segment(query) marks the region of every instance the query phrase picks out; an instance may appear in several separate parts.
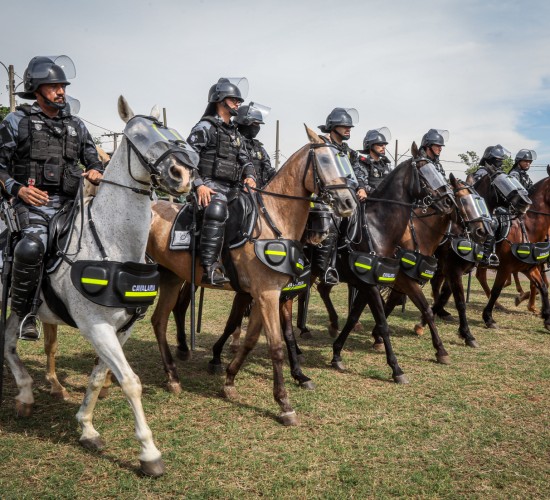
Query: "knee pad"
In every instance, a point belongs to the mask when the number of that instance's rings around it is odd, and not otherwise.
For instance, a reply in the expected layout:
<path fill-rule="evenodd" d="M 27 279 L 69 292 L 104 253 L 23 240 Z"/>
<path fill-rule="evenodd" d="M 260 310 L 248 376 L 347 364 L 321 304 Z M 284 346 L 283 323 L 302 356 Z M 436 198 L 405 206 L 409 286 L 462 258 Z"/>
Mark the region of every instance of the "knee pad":
<path fill-rule="evenodd" d="M 41 241 L 28 235 L 18 242 L 14 250 L 14 262 L 17 262 L 25 264 L 37 264 L 42 261 L 44 254 L 44 247 Z"/>
<path fill-rule="evenodd" d="M 227 220 L 228 214 L 227 204 L 223 201 L 218 199 L 213 199 L 210 203 L 206 208 L 204 214 L 205 219 L 212 220 L 220 222 L 224 222 Z"/>

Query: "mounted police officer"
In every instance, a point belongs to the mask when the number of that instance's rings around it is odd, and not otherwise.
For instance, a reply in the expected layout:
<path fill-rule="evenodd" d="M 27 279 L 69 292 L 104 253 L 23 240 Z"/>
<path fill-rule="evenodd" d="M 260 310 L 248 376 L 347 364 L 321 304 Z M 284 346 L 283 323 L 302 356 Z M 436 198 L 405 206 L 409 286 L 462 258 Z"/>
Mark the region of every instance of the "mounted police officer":
<path fill-rule="evenodd" d="M 391 133 L 387 127 L 383 127 L 378 129 L 369 130 L 365 136 L 363 143 L 363 150 L 358 152 L 358 161 L 362 169 L 365 173 L 366 185 L 358 190 L 358 196 L 361 200 L 365 199 L 367 194 L 373 191 L 391 171 L 390 166 L 390 160 L 385 156 L 386 146 L 391 139 Z M 366 191 L 363 196 L 362 190 Z"/>
<path fill-rule="evenodd" d="M 271 109 L 256 103 L 252 102 L 248 105 L 240 106 L 235 120 L 239 132 L 243 138 L 243 144 L 251 159 L 254 166 L 257 184 L 260 188 L 264 187 L 275 173 L 275 169 L 271 165 L 270 158 L 263 145 L 256 137 L 260 131 L 261 125 L 265 124 L 265 118 Z"/>
<path fill-rule="evenodd" d="M 431 129 L 422 137 L 420 151 L 421 158 L 433 164 L 438 171 L 446 178 L 446 173 L 440 162 L 440 156 L 442 149 L 445 145 L 445 141 L 448 140 L 449 134 L 447 130 Z"/>
<path fill-rule="evenodd" d="M 528 171 L 532 163 L 537 157 L 535 150 L 521 149 L 516 155 L 514 164 L 509 173 L 510 176 L 517 178 L 524 188 L 530 193 L 533 187 L 533 183 L 529 176 Z"/>
<path fill-rule="evenodd" d="M 24 91 L 18 93 L 18 97 L 36 101 L 31 105 L 21 105 L 0 124 L 0 182 L 5 193 L 11 197 L 21 231 L 21 236 L 14 250 L 11 296 L 11 309 L 23 320 L 20 326 L 20 339 L 36 340 L 39 336 L 36 325 L 35 310 L 30 314 L 34 295 L 40 279 L 42 263 L 48 242 L 48 221 L 66 202 L 76 196 L 81 176 L 95 183 L 102 177 L 103 168 L 91 136 L 83 122 L 72 114 L 66 99 L 65 88 L 70 84 L 62 64 L 67 63 L 68 71 L 75 71 L 71 60 L 65 56 L 54 58 L 38 56 L 31 60 L 24 74 Z M 85 166 L 85 172 L 79 167 L 79 162 Z"/>
<path fill-rule="evenodd" d="M 336 149 L 347 156 L 353 169 L 359 185 L 357 191 L 357 195 L 360 200 L 366 198 L 366 181 L 365 174 L 359 166 L 357 161 L 358 153 L 349 147 L 346 141 L 350 139 L 351 129 L 358 120 L 358 112 L 353 108 L 334 108 L 327 117 L 325 124 L 318 127 L 321 131 L 327 135 L 321 137 L 327 142 L 335 146 Z M 336 246 L 338 237 L 338 229 L 335 224 L 332 224 L 329 234 L 321 244 L 313 247 L 312 258 L 312 266 L 317 273 L 321 272 L 321 281 L 330 285 L 335 285 L 339 282 L 338 274 L 334 266 Z"/>
<path fill-rule="evenodd" d="M 232 119 L 237 116 L 239 107 L 244 100 L 240 87 L 247 85 L 246 78 L 235 80 L 221 77 L 209 90 L 207 107 L 202 118 L 192 130 L 187 142 L 200 154 L 197 177 L 194 182 L 199 204 L 205 208 L 200 243 L 200 257 L 204 272 L 202 279 L 203 284 L 222 285 L 229 281 L 224 275 L 223 266 L 217 262 L 223 245 L 225 225 L 228 215 L 228 202 L 238 196 L 241 182 L 256 188 L 256 179 L 254 166 L 243 144 L 243 139 Z"/>

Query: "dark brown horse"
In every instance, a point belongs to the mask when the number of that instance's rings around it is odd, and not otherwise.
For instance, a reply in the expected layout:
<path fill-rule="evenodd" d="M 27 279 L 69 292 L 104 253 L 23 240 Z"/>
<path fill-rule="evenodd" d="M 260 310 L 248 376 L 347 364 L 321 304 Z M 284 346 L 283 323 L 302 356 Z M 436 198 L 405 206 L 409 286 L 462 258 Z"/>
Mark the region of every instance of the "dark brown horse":
<path fill-rule="evenodd" d="M 288 240 L 299 241 L 304 231 L 309 211 L 309 195 L 318 192 L 332 201 L 336 212 L 345 217 L 350 216 L 355 208 L 355 200 L 349 189 L 336 151 L 311 130 L 307 129 L 311 144 L 306 145 L 293 155 L 270 181 L 262 194 L 265 211 L 260 214 L 253 237 L 259 240 L 273 240 L 278 238 L 276 229 Z M 282 369 L 283 353 L 280 324 L 279 301 L 281 290 L 288 283 L 289 275 L 272 270 L 257 258 L 253 241 L 231 251 L 231 256 L 242 290 L 250 294 L 254 300 L 245 340 L 232 362 L 228 365 L 223 393 L 228 399 L 237 397 L 234 380 L 248 354 L 256 344 L 263 326 L 267 338 L 274 374 L 274 397 L 281 409 L 280 418 L 285 425 L 295 425 L 298 419 L 291 405 L 285 388 Z M 169 250 L 170 231 L 178 210 L 175 205 L 167 202 L 157 202 L 153 209 L 153 219 L 147 251 L 149 255 L 167 270 L 161 285 L 160 295 L 152 321 L 170 383 L 178 383 L 175 367 L 166 339 L 166 329 L 169 315 L 175 304 L 183 281 L 191 281 L 191 266 L 195 265 L 197 278 L 201 276 L 200 262 L 193 263 L 189 252 Z M 231 290 L 227 284 L 224 289 Z"/>

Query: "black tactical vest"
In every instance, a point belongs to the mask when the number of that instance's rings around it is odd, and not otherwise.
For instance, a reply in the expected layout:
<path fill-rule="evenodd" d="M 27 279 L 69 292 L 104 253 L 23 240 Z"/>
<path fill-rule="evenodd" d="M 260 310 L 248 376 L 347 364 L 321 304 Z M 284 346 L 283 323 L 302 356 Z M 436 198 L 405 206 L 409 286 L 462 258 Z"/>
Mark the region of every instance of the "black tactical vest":
<path fill-rule="evenodd" d="M 361 167 L 367 172 L 368 176 L 368 185 L 375 190 L 385 177 L 390 173 L 389 164 L 385 162 L 381 159 L 375 162 L 369 154 L 367 153 L 359 155 L 359 159 Z"/>
<path fill-rule="evenodd" d="M 215 129 L 215 144 L 210 140 L 206 147 L 201 151 L 199 164 L 198 166 L 200 175 L 217 180 L 234 183 L 238 182 L 241 178 L 242 170 L 237 161 L 241 141 L 241 137 L 236 130 L 233 131 L 229 130 L 215 119 L 211 117 L 204 117 L 202 118 L 213 125 Z"/>
<path fill-rule="evenodd" d="M 529 176 L 527 172 L 522 169 L 518 166 L 519 167 L 514 167 L 510 172 L 510 174 L 517 172 L 519 176 L 519 181 L 524 188 L 530 193 L 532 189 L 533 185 L 533 183 Z"/>
<path fill-rule="evenodd" d="M 264 151 L 263 153 L 262 143 L 256 139 L 252 139 L 242 138 L 254 166 L 256 177 L 259 187 L 263 187 L 269 180 L 269 173 L 264 170 L 263 166 L 265 160 L 266 160 Z"/>
<path fill-rule="evenodd" d="M 30 114 L 31 106 L 21 106 L 17 108 L 25 113 L 19 125 L 20 131 L 27 127 L 28 137 L 18 145 L 11 174 L 16 181 L 26 186 L 32 185 L 51 194 L 65 194 L 73 196 L 75 193 L 64 192 L 64 179 L 70 177 L 78 167 L 78 163 L 80 148 L 80 138 L 78 134 L 78 124 L 74 118 L 70 116 L 62 119 L 52 119 L 42 114 Z"/>

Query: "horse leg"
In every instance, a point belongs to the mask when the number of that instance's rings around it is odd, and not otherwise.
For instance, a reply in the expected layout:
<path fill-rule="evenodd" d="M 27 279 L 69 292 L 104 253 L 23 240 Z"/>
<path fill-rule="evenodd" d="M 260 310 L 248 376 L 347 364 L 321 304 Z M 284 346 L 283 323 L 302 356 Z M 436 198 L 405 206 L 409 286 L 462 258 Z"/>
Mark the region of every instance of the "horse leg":
<path fill-rule="evenodd" d="M 528 276 L 531 281 L 531 283 L 535 284 L 541 295 L 542 306 L 541 311 L 541 315 L 544 321 L 544 325 L 547 330 L 550 330 L 550 305 L 548 295 L 548 287 L 545 281 L 541 275 L 541 270 L 540 266 L 536 266 L 528 271 Z"/>
<path fill-rule="evenodd" d="M 322 300 L 329 315 L 329 323 L 328 332 L 331 338 L 335 338 L 338 334 L 339 327 L 338 320 L 338 315 L 334 306 L 330 298 L 330 293 L 334 285 L 322 284 L 320 283 L 317 288 L 320 296 Z"/>
<path fill-rule="evenodd" d="M 113 328 L 103 324 L 95 324 L 87 328 L 81 328 L 82 333 L 92 344 L 100 358 L 98 365 L 94 367 L 85 397 L 76 417 L 82 428 L 82 433 L 80 439 L 81 444 L 87 448 L 99 450 L 104 446 L 99 434 L 92 424 L 93 411 L 108 368 L 112 371 L 117 380 L 133 411 L 135 423 L 135 435 L 141 446 L 140 458 L 141 470 L 144 474 L 155 477 L 162 475 L 165 469 L 160 452 L 154 444 L 152 433 L 147 423 L 141 402 L 142 388 L 139 377 L 133 372 L 124 355 L 122 347 L 130 334 L 131 330 L 117 333 Z"/>
<path fill-rule="evenodd" d="M 50 385 L 50 395 L 58 399 L 66 400 L 69 398 L 69 394 L 59 381 L 57 377 L 55 365 L 55 357 L 58 349 L 57 330 L 58 326 L 44 323 L 43 325 L 44 339 L 44 344 L 47 362 L 46 380 Z"/>
<path fill-rule="evenodd" d="M 219 374 L 223 373 L 223 367 L 221 357 L 224 346 L 227 340 L 235 331 L 237 327 L 241 324 L 244 313 L 252 301 L 252 297 L 249 294 L 237 292 L 234 297 L 231 311 L 223 333 L 214 345 L 212 350 L 213 354 L 213 358 L 208 365 L 208 372 L 211 374 Z"/>
<path fill-rule="evenodd" d="M 443 284 L 437 300 L 432 307 L 433 314 L 440 318 L 443 322 L 451 322 L 455 321 L 451 313 L 448 312 L 445 308 L 452 293 L 452 288 L 446 279 Z"/>
<path fill-rule="evenodd" d="M 452 291 L 455 303 L 455 306 L 459 315 L 459 328 L 458 333 L 461 338 L 464 339 L 466 345 L 473 348 L 477 348 L 479 346 L 475 338 L 470 331 L 466 311 L 466 302 L 462 278 L 463 274 L 462 270 L 457 268 L 450 268 L 449 271 L 448 282 Z"/>
<path fill-rule="evenodd" d="M 509 277 L 510 273 L 506 271 L 501 268 L 499 268 L 492 288 L 489 300 L 486 306 L 483 311 L 482 316 L 487 328 L 497 328 L 496 323 L 493 318 L 492 312 L 494 307 L 501 292 L 504 284 Z"/>
<path fill-rule="evenodd" d="M 308 293 L 312 293 L 310 288 L 309 291 L 305 293 L 300 293 L 297 298 L 298 300 L 297 325 L 297 326 L 300 331 L 300 337 L 307 340 L 312 338 L 312 335 L 310 331 L 307 327 L 305 319 L 306 314 L 305 313 L 306 302 Z"/>
<path fill-rule="evenodd" d="M 386 300 L 384 304 L 384 312 L 385 318 L 388 318 L 392 313 L 396 306 L 403 304 L 404 294 L 394 289 L 391 289 L 390 293 Z M 382 352 L 385 350 L 384 345 L 383 338 L 376 333 L 378 329 L 374 328 L 372 333 L 374 340 L 373 349 L 377 351 Z M 418 332 L 415 328 L 415 333 L 422 335 L 424 329 L 419 329 Z"/>
<path fill-rule="evenodd" d="M 191 286 L 189 283 L 185 282 L 179 292 L 176 304 L 172 311 L 176 325 L 177 337 L 177 342 L 176 357 L 182 361 L 189 360 L 191 356 L 191 352 L 187 344 L 185 329 L 185 323 L 186 313 L 189 307 L 191 300 Z"/>
<path fill-rule="evenodd" d="M 16 382 L 19 391 L 15 398 L 16 402 L 16 413 L 18 417 L 27 417 L 31 416 L 34 403 L 32 388 L 33 381 L 18 355 L 16 351 L 19 322 L 17 315 L 12 313 L 6 322 L 5 331 L 5 347 L 4 352 L 5 360 Z M 3 375 L 2 370 L 0 370 L 0 375 Z"/>
<path fill-rule="evenodd" d="M 514 272 L 513 274 L 516 290 L 518 294 L 515 298 L 515 303 L 516 307 L 520 305 L 524 301 L 528 299 L 532 296 L 533 286 L 528 292 L 524 292 L 520 282 L 518 273 Z M 530 300 L 528 309 L 532 312 L 531 306 L 533 301 Z M 536 293 L 536 286 L 535 288 L 535 295 Z"/>
<path fill-rule="evenodd" d="M 481 285 L 484 292 L 487 298 L 491 298 L 491 289 L 488 284 L 487 275 L 487 268 L 483 268 L 478 266 L 476 272 L 476 277 L 478 281 Z M 496 302 L 494 307 L 499 310 L 504 311 L 505 309 L 500 303 Z M 500 291 L 499 294 L 500 296 Z"/>
<path fill-rule="evenodd" d="M 226 380 L 223 393 L 228 397 L 234 397 L 236 393 L 234 382 L 235 377 L 249 352 L 256 345 L 263 324 L 272 361 L 274 378 L 274 386 L 273 390 L 274 398 L 281 408 L 280 419 L 284 425 L 298 425 L 298 420 L 296 414 L 291 405 L 284 385 L 283 370 L 283 362 L 284 358 L 280 327 L 280 317 L 278 304 L 280 292 L 276 290 L 267 290 L 260 293 L 258 297 L 254 297 L 255 305 L 252 310 L 245 340 L 238 352 L 228 367 L 226 373 Z"/>
<path fill-rule="evenodd" d="M 402 282 L 403 289 L 407 291 L 406 293 L 414 304 L 420 311 L 424 320 L 430 329 L 433 347 L 436 349 L 436 360 L 442 364 L 450 364 L 449 354 L 444 347 L 435 324 L 433 312 L 426 299 L 419 285 L 415 281 L 407 279 Z"/>
<path fill-rule="evenodd" d="M 291 369 L 291 375 L 301 388 L 309 390 L 313 390 L 315 387 L 311 379 L 303 374 L 300 364 L 300 360 L 301 352 L 297 344 L 293 329 L 292 318 L 292 310 L 293 300 L 290 299 L 280 304 L 280 314 L 283 336 L 287 349 L 290 367 Z"/>
<path fill-rule="evenodd" d="M 169 317 L 170 313 L 175 307 L 181 287 L 182 281 L 177 275 L 166 270 L 162 270 L 159 291 L 159 298 L 154 312 L 151 318 L 151 322 L 154 330 L 163 363 L 164 369 L 167 375 L 167 390 L 175 395 L 181 393 L 181 386 L 176 366 L 168 345 L 166 335 Z"/>

